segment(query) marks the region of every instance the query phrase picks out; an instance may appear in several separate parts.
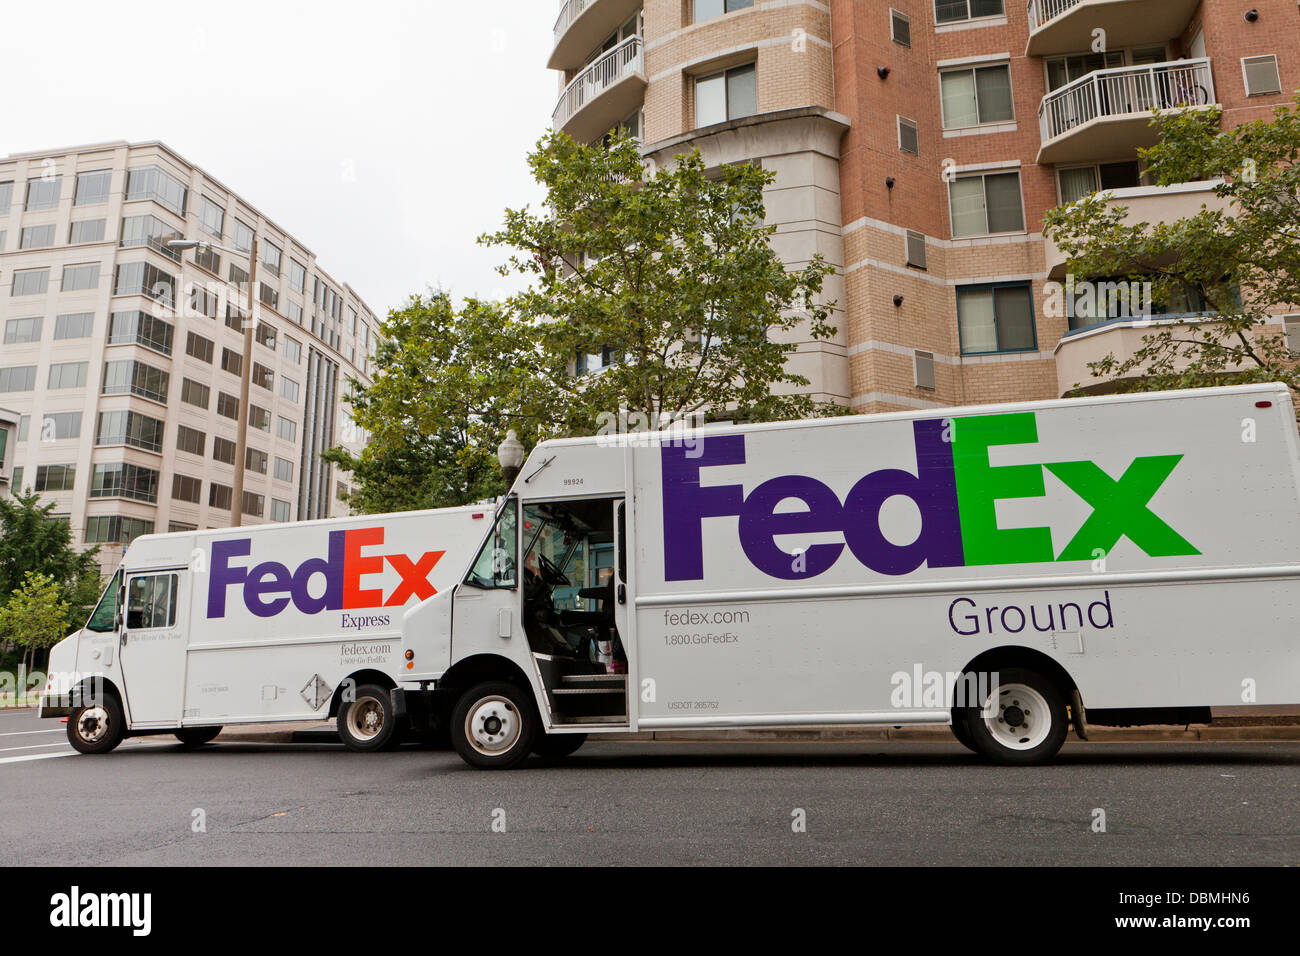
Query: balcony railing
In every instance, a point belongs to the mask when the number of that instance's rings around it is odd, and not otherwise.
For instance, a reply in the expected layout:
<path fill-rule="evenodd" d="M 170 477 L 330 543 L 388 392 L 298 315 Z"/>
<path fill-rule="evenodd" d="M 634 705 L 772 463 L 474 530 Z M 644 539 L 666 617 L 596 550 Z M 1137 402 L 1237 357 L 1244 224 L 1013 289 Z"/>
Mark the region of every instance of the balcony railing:
<path fill-rule="evenodd" d="M 643 72 L 643 44 L 640 36 L 632 36 L 589 65 L 569 83 L 560 97 L 553 114 L 553 127 L 560 130 L 586 105 L 630 74 Z"/>
<path fill-rule="evenodd" d="M 1029 28 L 1032 31 L 1044 25 L 1056 17 L 1079 4 L 1082 0 L 1029 0 L 1027 7 Z M 570 3 L 575 3 L 579 0 L 570 0 Z"/>
<path fill-rule="evenodd" d="M 593 4 L 597 0 L 567 0 L 563 4 L 554 26 L 553 35 L 554 42 L 558 43 L 571 24 L 581 15 L 584 10 Z"/>
<path fill-rule="evenodd" d="M 1150 113 L 1151 111 L 1210 105 L 1216 101 L 1209 58 L 1202 58 L 1147 65 L 1094 71 L 1050 93 L 1042 99 L 1039 110 L 1040 132 L 1044 143 L 1094 119 Z"/>

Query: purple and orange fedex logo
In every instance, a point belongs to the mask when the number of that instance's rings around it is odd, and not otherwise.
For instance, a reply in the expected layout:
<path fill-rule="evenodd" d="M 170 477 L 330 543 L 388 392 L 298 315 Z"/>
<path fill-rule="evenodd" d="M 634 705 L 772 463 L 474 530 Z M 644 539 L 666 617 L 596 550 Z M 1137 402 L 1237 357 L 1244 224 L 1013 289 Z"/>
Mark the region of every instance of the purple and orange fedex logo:
<path fill-rule="evenodd" d="M 251 556 L 252 538 L 246 537 L 213 542 L 206 616 L 210 619 L 226 617 L 228 592 L 232 586 L 240 585 L 244 606 L 257 617 L 274 617 L 292 603 L 302 614 L 314 614 L 325 611 L 404 606 L 412 597 L 422 600 L 435 596 L 437 591 L 427 578 L 446 551 L 428 551 L 415 561 L 405 554 L 363 554 L 363 549 L 384 545 L 384 527 L 373 527 L 329 532 L 327 557 L 310 557 L 293 569 L 278 561 L 266 561 L 249 567 L 235 559 Z M 382 573 L 386 563 L 399 575 L 400 581 L 385 598 L 383 589 L 362 587 L 364 577 Z M 312 594 L 312 578 L 324 579 L 324 593 Z"/>

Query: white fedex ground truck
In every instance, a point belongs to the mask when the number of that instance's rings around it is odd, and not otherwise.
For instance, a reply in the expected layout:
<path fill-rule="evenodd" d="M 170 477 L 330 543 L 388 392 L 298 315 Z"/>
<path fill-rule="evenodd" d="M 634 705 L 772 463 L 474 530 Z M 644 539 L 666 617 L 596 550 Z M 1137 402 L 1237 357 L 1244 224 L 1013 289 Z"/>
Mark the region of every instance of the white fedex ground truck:
<path fill-rule="evenodd" d="M 476 528 L 493 527 L 467 548 L 442 544 L 440 534 L 415 534 L 405 554 L 447 548 L 446 579 L 384 624 L 363 619 L 352 642 L 387 640 L 411 657 L 393 673 L 388 712 L 444 726 L 464 760 L 484 769 L 516 766 L 532 752 L 555 758 L 575 750 L 588 735 L 658 730 L 948 724 L 961 743 L 999 762 L 1032 765 L 1052 758 L 1073 726 L 1206 721 L 1213 706 L 1300 704 L 1300 452 L 1291 395 L 1282 385 L 1261 385 L 737 426 L 544 442 L 533 450 L 511 492 Z M 254 611 L 311 589 L 311 572 L 261 573 L 255 561 L 300 561 L 324 542 L 238 559 L 225 543 L 257 532 L 209 532 L 207 577 L 192 575 L 180 601 L 226 611 L 221 625 L 246 638 L 216 673 L 202 667 L 218 639 L 179 634 L 173 658 L 152 673 L 180 701 L 150 718 L 172 728 L 232 722 L 215 716 L 204 697 L 254 666 L 251 642 L 337 642 L 338 618 L 308 602 L 288 635 L 264 629 Z M 307 655 L 271 683 L 291 690 L 339 680 Z M 150 569 L 134 552 L 129 552 L 122 696 L 132 695 L 131 578 Z M 366 520 L 393 529 L 440 517 L 397 515 Z M 367 565 L 346 579 L 344 594 L 373 588 Z M 256 707 L 263 681 L 253 676 L 243 693 Z M 385 549 L 364 546 L 346 554 L 364 562 Z M 73 666 L 66 642 L 54 653 L 57 666 Z M 309 524 L 267 533 L 311 535 Z M 157 640 L 138 653 L 165 654 Z"/>

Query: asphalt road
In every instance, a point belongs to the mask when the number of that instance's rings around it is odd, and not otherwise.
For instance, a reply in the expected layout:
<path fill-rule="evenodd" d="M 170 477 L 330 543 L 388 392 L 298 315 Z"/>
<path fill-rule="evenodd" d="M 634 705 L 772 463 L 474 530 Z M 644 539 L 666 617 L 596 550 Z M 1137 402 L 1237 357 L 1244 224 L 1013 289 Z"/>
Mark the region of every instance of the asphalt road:
<path fill-rule="evenodd" d="M 0 715 L 0 865 L 448 864 L 963 864 L 1300 865 L 1300 743 L 1069 744 L 1050 768 L 1010 769 L 986 765 L 954 743 L 589 743 L 565 763 L 494 774 L 471 770 L 453 753 L 407 748 L 388 754 L 354 755 L 335 745 L 218 742 L 186 753 L 168 737 L 130 739 L 109 756 L 89 757 L 72 753 L 57 721 L 38 721 L 30 710 Z M 1105 810 L 1106 833 L 1093 832 L 1094 809 Z M 807 832 L 793 832 L 797 809 L 804 813 Z M 194 832 L 199 810 L 207 831 Z"/>

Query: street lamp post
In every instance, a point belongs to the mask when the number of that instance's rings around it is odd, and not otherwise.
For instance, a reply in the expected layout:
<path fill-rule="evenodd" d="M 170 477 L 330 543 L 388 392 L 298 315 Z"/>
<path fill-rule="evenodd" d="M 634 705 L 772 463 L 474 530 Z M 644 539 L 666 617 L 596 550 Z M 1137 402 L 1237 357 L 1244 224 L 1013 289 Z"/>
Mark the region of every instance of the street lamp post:
<path fill-rule="evenodd" d="M 518 476 L 524 462 L 525 452 L 524 446 L 518 439 L 515 431 L 511 429 L 498 449 L 498 458 L 508 493 Z"/>
<path fill-rule="evenodd" d="M 243 349 L 241 363 L 241 377 L 231 510 L 231 527 L 241 527 L 247 446 L 248 421 L 251 409 L 249 401 L 256 307 L 255 296 L 258 256 L 258 241 L 255 235 L 248 253 L 250 264 L 248 280 L 247 313 L 243 322 Z M 178 251 L 190 249 L 214 249 L 236 255 L 245 255 L 240 250 L 228 248 L 208 242 L 189 240 L 170 240 L 166 245 Z"/>

